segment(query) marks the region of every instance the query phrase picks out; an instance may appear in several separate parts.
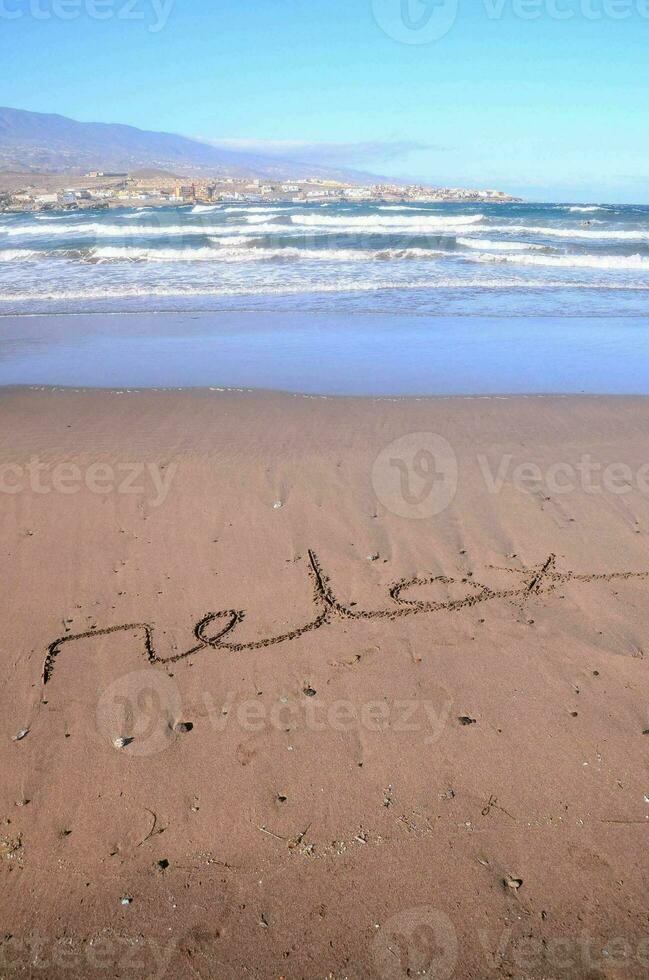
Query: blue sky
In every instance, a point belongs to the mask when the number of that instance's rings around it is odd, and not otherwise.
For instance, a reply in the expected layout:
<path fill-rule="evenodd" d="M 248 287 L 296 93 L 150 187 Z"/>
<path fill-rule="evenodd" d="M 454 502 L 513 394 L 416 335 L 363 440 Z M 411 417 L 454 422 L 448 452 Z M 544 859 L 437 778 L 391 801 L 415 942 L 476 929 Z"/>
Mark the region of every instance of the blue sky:
<path fill-rule="evenodd" d="M 588 200 L 649 203 L 649 0 L 425 0 L 196 0 L 0 0 L 1 104 L 37 111 L 57 112 L 84 120 L 115 121 L 215 140 L 327 142 L 327 157 L 385 174 L 456 185 L 494 186 L 538 200 Z"/>

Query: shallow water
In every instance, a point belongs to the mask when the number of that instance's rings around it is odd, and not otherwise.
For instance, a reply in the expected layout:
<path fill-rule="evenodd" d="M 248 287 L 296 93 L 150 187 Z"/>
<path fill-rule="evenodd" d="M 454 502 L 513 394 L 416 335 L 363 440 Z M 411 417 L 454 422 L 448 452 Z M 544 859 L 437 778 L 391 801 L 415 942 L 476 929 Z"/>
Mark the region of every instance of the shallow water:
<path fill-rule="evenodd" d="M 309 393 L 375 395 L 425 395 L 527 393 L 649 394 L 649 318 L 631 317 L 463 317 L 403 315 L 187 313 L 183 314 L 146 314 L 0 317 L 0 383 L 108 387 L 201 386 L 261 388 Z"/>

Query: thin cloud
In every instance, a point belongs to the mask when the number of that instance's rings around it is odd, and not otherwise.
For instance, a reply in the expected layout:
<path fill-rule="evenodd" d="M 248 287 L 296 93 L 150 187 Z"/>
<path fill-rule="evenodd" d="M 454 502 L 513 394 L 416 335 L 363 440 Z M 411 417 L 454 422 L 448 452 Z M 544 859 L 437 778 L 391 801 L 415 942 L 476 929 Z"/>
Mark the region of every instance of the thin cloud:
<path fill-rule="evenodd" d="M 325 141 L 224 139 L 209 141 L 211 145 L 232 150 L 299 162 L 326 165 L 351 166 L 365 165 L 401 159 L 414 152 L 435 150 L 440 151 L 444 148 L 417 141 L 403 140 L 390 140 L 355 142 L 329 142 Z"/>

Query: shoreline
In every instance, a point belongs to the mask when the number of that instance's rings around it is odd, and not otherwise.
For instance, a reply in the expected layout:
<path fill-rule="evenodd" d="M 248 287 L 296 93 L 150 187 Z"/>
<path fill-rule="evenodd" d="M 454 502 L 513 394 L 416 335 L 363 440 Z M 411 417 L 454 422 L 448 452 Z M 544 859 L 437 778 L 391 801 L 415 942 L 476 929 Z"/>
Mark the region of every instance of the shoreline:
<path fill-rule="evenodd" d="M 633 402 L 646 402 L 649 398 L 649 394 L 625 393 L 592 393 L 532 392 L 527 393 L 511 392 L 440 394 L 368 395 L 315 393 L 258 387 L 218 386 L 121 386 L 113 387 L 95 386 L 19 384 L 0 385 L 0 398 L 28 392 L 49 394 L 64 393 L 90 396 L 94 394 L 117 395 L 177 394 L 190 396 L 194 395 L 229 394 L 317 401 L 400 404 L 450 402 L 488 401 L 511 402 L 536 400 L 545 401 L 559 400 L 582 402 L 592 401 Z"/>
<path fill-rule="evenodd" d="M 520 313 L 504 314 L 500 317 L 491 312 L 463 312 L 380 310 L 356 310 L 352 308 L 341 314 L 348 318 L 432 319 L 467 320 L 479 319 L 490 320 L 607 320 L 630 319 L 644 321 L 649 320 L 649 313 L 616 313 L 606 312 L 580 313 L 568 312 L 560 315 L 551 313 Z M 98 318 L 129 317 L 135 318 L 161 316 L 207 317 L 252 316 L 292 317 L 296 315 L 295 309 L 285 311 L 274 309 L 221 309 L 197 308 L 196 309 L 122 310 L 76 310 L 45 312 L 24 312 L 18 311 L 0 312 L 0 321 L 7 319 L 39 318 L 45 320 L 72 317 Z M 331 310 L 308 310 L 304 315 L 315 319 L 336 316 Z"/>

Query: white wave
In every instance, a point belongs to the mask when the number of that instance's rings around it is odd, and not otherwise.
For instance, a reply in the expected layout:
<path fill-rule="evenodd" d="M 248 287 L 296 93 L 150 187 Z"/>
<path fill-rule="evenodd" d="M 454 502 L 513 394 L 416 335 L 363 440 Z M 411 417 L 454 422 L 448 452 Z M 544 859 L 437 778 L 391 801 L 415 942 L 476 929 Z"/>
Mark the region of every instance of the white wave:
<path fill-rule="evenodd" d="M 195 214 L 208 213 L 216 211 L 221 209 L 223 205 L 217 204 L 213 205 L 196 205 L 191 209 L 190 213 Z"/>
<path fill-rule="evenodd" d="M 431 213 L 429 208 L 428 208 L 407 204 L 401 205 L 378 205 L 376 210 L 385 211 L 400 211 L 408 213 L 411 212 L 424 212 Z"/>
<path fill-rule="evenodd" d="M 54 224 L 47 227 L 31 226 L 5 226 L 2 232 L 9 237 L 21 237 L 65 235 L 76 237 L 121 238 L 129 236 L 148 237 L 211 236 L 241 235 L 254 229 L 256 235 L 265 234 L 275 236 L 284 233 L 298 234 L 302 229 L 309 229 L 311 234 L 363 233 L 382 234 L 462 234 L 479 224 L 489 233 L 508 235 L 533 235 L 541 237 L 593 241 L 619 241 L 642 242 L 649 241 L 649 230 L 608 230 L 513 224 L 503 225 L 480 224 L 485 220 L 483 215 L 421 218 L 416 216 L 344 216 L 287 214 L 290 224 L 273 224 L 261 221 L 250 224 L 248 218 L 245 224 L 203 224 L 199 222 L 170 225 L 148 223 L 144 224 L 121 225 L 96 222 L 77 224 Z"/>
<path fill-rule="evenodd" d="M 55 235 L 72 235 L 82 237 L 109 237 L 120 238 L 129 236 L 144 237 L 165 237 L 240 234 L 249 229 L 245 226 L 237 225 L 208 225 L 196 224 L 174 225 L 112 225 L 97 223 L 88 223 L 77 225 L 56 225 L 45 229 L 38 227 L 14 227 L 4 230 L 7 235 L 16 237 L 29 236 L 49 237 Z M 278 226 L 268 225 L 254 229 L 258 232 L 278 233 Z"/>
<path fill-rule="evenodd" d="M 301 250 L 289 248 L 277 249 L 229 247 L 214 248 L 210 247 L 184 248 L 155 248 L 121 247 L 101 247 L 93 249 L 89 259 L 96 261 L 126 261 L 170 263 L 177 262 L 212 262 L 219 263 L 256 262 L 274 259 L 297 259 L 308 253 Z M 327 256 L 336 261 L 340 256 L 330 252 Z"/>
<path fill-rule="evenodd" d="M 43 253 L 34 250 L 20 249 L 13 250 L 0 250 L 0 262 L 9 262 L 27 260 L 37 258 Z"/>
<path fill-rule="evenodd" d="M 394 248 L 382 250 L 348 249 L 343 248 L 305 249 L 289 246 L 278 248 L 250 247 L 249 239 L 214 239 L 224 246 L 219 248 L 204 247 L 192 248 L 154 248 L 123 246 L 105 246 L 93 248 L 85 261 L 163 262 L 225 262 L 229 263 L 275 261 L 331 262 L 361 262 L 429 259 L 453 255 L 447 251 L 418 248 Z"/>
<path fill-rule="evenodd" d="M 253 234 L 245 235 L 234 235 L 224 237 L 210 237 L 209 241 L 215 244 L 232 246 L 237 245 L 245 245 L 259 240 L 259 236 Z"/>
<path fill-rule="evenodd" d="M 543 291 L 554 288 L 575 290 L 575 289 L 619 291 L 649 291 L 646 285 L 624 283 L 620 284 L 547 280 L 515 279 L 511 277 L 490 280 L 481 277 L 474 280 L 468 279 L 440 278 L 432 281 L 428 278 L 418 281 L 402 283 L 391 280 L 365 281 L 356 279 L 326 283 L 299 284 L 295 286 L 281 285 L 265 285 L 226 287 L 173 286 L 169 287 L 135 285 L 94 288 L 82 290 L 65 290 L 58 288 L 41 292 L 0 293 L 0 303 L 9 304 L 55 300 L 60 301 L 153 298 L 210 297 L 252 295 L 283 295 L 387 291 L 391 290 L 464 289 L 482 288 L 496 291 L 514 289 L 537 289 Z"/>
<path fill-rule="evenodd" d="M 262 214 L 268 214 L 279 213 L 283 210 L 288 210 L 288 208 L 279 208 L 268 205 L 262 206 L 248 206 L 241 205 L 237 206 L 232 206 L 223 208 L 224 212 L 233 213 L 242 213 L 253 214 L 257 213 Z"/>
<path fill-rule="evenodd" d="M 429 287 L 429 282 L 410 283 L 404 286 L 389 280 L 370 282 L 359 280 L 348 280 L 329 283 L 300 284 L 295 286 L 282 285 L 246 285 L 229 287 L 164 286 L 119 285 L 108 289 L 103 287 L 80 290 L 65 290 L 57 289 L 52 291 L 0 294 L 0 302 L 6 303 L 50 300 L 69 301 L 153 297 L 218 296 L 259 295 L 288 295 L 310 293 L 364 292 L 379 289 L 417 289 Z M 438 285 L 460 285 L 460 283 L 444 283 Z"/>
<path fill-rule="evenodd" d="M 208 235 L 212 234 L 222 236 L 224 235 L 236 237 L 249 236 L 256 238 L 265 235 L 276 235 L 282 232 L 288 232 L 292 231 L 291 227 L 287 225 L 282 226 L 265 223 L 251 226 L 247 225 L 228 225 L 216 226 L 212 228 L 206 228 L 198 229 L 199 232 Z"/>
<path fill-rule="evenodd" d="M 98 223 L 85 223 L 87 224 L 57 225 L 46 230 L 39 227 L 14 227 L 5 231 L 8 236 L 32 236 L 49 237 L 55 235 L 91 235 L 96 236 L 103 235 L 120 236 L 130 231 L 135 234 L 142 234 L 142 226 L 129 228 L 129 226 L 105 225 Z"/>
<path fill-rule="evenodd" d="M 41 221 L 59 221 L 64 219 L 69 220 L 71 214 L 48 215 L 50 214 L 37 214 L 39 213 L 33 215 L 33 219 Z"/>
<path fill-rule="evenodd" d="M 440 217 L 434 214 L 428 219 L 424 219 L 418 216 L 412 217 L 405 216 L 395 217 L 387 217 L 378 215 L 360 216 L 304 215 L 291 215 L 291 224 L 309 227 L 326 227 L 347 228 L 355 230 L 380 231 L 386 230 L 390 232 L 399 229 L 418 231 L 445 231 L 457 227 L 470 226 L 484 221 L 484 214 L 477 215 Z"/>
<path fill-rule="evenodd" d="M 139 261 L 162 262 L 187 261 L 201 261 L 212 260 L 219 254 L 219 250 L 207 247 L 167 249 L 140 248 L 129 246 L 106 246 L 92 249 L 86 258 L 86 261 Z"/>
<path fill-rule="evenodd" d="M 156 209 L 149 207 L 143 207 L 132 210 L 130 209 L 124 213 L 110 215 L 115 220 L 125 221 L 134 220 L 139 220 L 146 217 L 150 214 L 154 214 Z"/>
<path fill-rule="evenodd" d="M 638 242 L 649 241 L 649 230 L 606 230 L 575 228 L 563 228 L 547 226 L 512 225 L 488 226 L 488 232 L 507 234 L 526 234 L 544 237 L 555 237 L 567 239 L 603 240 L 620 241 L 634 241 Z"/>
<path fill-rule="evenodd" d="M 568 210 L 573 213 L 595 213 L 599 211 L 604 211 L 608 209 L 598 206 L 571 206 Z"/>
<path fill-rule="evenodd" d="M 522 242 L 504 241 L 493 241 L 488 239 L 476 238 L 469 238 L 457 237 L 457 243 L 465 247 L 472 249 L 477 249 L 485 251 L 500 251 L 504 252 L 545 250 L 546 246 Z"/>
<path fill-rule="evenodd" d="M 483 254 L 470 257 L 473 261 L 512 263 L 531 266 L 541 266 L 570 269 L 591 269 L 611 271 L 625 271 L 629 270 L 649 272 L 649 257 L 640 255 L 626 256 L 570 255 L 550 255 L 530 254 L 504 255 Z"/>
<path fill-rule="evenodd" d="M 451 257 L 453 253 L 443 250 L 436 250 L 413 247 L 398 249 L 396 248 L 386 249 L 368 253 L 369 256 L 374 260 L 382 261 L 428 259 L 435 259 L 442 256 Z"/>
<path fill-rule="evenodd" d="M 266 211 L 262 214 L 248 214 L 245 220 L 249 224 L 255 225 L 262 224 L 267 221 L 270 216 L 271 220 L 275 215 L 276 217 L 279 212 Z"/>
<path fill-rule="evenodd" d="M 310 250 L 302 250 L 295 248 L 263 248 L 227 247 L 228 239 L 224 239 L 226 247 L 171 248 L 101 247 L 93 249 L 90 255 L 91 260 L 108 261 L 168 262 L 224 262 L 228 263 L 247 262 L 257 262 L 280 259 L 285 260 L 293 260 L 301 258 L 330 261 L 339 261 L 346 257 L 354 259 L 359 257 L 350 250 L 324 250 L 320 253 Z"/>

